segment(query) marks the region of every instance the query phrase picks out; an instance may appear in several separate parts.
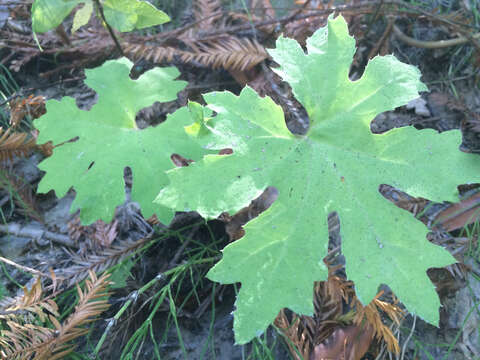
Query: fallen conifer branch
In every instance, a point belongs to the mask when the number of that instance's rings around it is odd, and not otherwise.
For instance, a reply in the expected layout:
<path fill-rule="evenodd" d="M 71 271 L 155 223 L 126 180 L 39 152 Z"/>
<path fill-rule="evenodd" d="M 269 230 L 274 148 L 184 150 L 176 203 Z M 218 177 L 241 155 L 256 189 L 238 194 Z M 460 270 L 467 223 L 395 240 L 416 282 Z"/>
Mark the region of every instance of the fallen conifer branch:
<path fill-rule="evenodd" d="M 73 248 L 78 248 L 78 246 L 66 235 L 56 233 L 48 231 L 39 226 L 31 225 L 31 224 L 24 226 L 20 224 L 16 223 L 10 223 L 6 225 L 0 225 L 0 232 L 14 235 L 15 236 L 29 238 L 34 240 L 43 239 L 51 241 L 61 245 L 66 246 Z"/>

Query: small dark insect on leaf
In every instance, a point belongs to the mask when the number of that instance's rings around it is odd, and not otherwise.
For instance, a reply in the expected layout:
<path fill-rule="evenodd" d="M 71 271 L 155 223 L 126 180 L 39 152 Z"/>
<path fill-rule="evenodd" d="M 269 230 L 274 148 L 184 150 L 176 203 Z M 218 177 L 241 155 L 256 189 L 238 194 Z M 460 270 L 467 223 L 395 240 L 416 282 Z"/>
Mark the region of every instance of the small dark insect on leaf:
<path fill-rule="evenodd" d="M 73 143 L 79 140 L 79 138 L 80 137 L 76 136 L 74 138 L 67 140 L 58 144 L 53 147 L 55 148 L 61 146 L 67 143 Z"/>
<path fill-rule="evenodd" d="M 224 148 L 226 149 L 222 149 L 219 151 L 219 155 L 228 155 L 233 153 L 233 150 L 230 148 Z"/>
<path fill-rule="evenodd" d="M 170 158 L 171 158 L 172 162 L 178 167 L 183 167 L 187 166 L 194 161 L 190 159 L 187 159 L 178 154 L 172 154 Z"/>

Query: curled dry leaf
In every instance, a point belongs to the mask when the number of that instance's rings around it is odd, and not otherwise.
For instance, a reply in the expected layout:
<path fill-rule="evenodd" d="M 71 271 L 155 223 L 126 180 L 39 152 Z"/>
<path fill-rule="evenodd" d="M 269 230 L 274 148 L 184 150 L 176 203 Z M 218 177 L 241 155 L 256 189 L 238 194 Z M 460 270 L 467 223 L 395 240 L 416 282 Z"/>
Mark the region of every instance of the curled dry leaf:
<path fill-rule="evenodd" d="M 447 231 L 451 231 L 463 228 L 466 226 L 479 221 L 480 219 L 480 191 L 475 191 L 474 193 L 457 203 L 454 203 L 450 205 L 436 216 L 435 227 L 441 227 Z"/>
<path fill-rule="evenodd" d="M 344 328 L 340 327 L 335 330 L 329 339 L 324 343 L 315 346 L 313 353 L 310 357 L 310 360 L 323 360 L 327 359 L 332 360 L 360 360 L 367 351 L 373 339 L 374 333 L 373 328 L 368 325 L 351 325 Z"/>
<path fill-rule="evenodd" d="M 25 116 L 30 115 L 32 119 L 36 119 L 46 113 L 45 100 L 44 96 L 35 96 L 31 95 L 26 98 L 18 98 L 14 99 L 9 102 L 10 108 L 10 125 L 14 127 L 18 126 Z"/>
<path fill-rule="evenodd" d="M 0 161 L 12 160 L 14 156 L 21 156 L 26 157 L 35 147 L 35 140 L 30 134 L 26 133 L 13 133 L 11 127 L 5 131 L 0 126 Z"/>
<path fill-rule="evenodd" d="M 379 300 L 380 292 L 367 306 L 363 306 L 356 296 L 353 282 L 344 279 L 334 274 L 338 266 L 329 266 L 329 276 L 327 281 L 315 282 L 314 293 L 314 316 L 300 316 L 294 313 L 288 319 L 285 310 L 281 310 L 274 323 L 288 339 L 287 344 L 294 359 L 298 360 L 302 359 L 317 360 L 329 359 L 336 360 L 353 360 L 360 359 L 366 352 L 375 338 L 380 342 L 384 342 L 390 352 L 398 354 L 400 349 L 396 338 L 389 327 L 383 323 L 381 314 L 385 314 L 398 326 L 403 315 L 403 311 L 394 303 L 393 304 Z"/>
<path fill-rule="evenodd" d="M 416 217 L 430 227 L 437 230 L 443 230 L 448 232 L 463 228 L 480 220 L 480 192 L 477 184 L 471 184 L 467 186 L 460 186 L 459 190 L 462 200 L 455 203 L 434 203 L 422 197 L 413 197 L 404 192 L 387 185 L 381 185 L 379 190 L 382 195 L 391 201 L 397 206 L 410 212 Z"/>

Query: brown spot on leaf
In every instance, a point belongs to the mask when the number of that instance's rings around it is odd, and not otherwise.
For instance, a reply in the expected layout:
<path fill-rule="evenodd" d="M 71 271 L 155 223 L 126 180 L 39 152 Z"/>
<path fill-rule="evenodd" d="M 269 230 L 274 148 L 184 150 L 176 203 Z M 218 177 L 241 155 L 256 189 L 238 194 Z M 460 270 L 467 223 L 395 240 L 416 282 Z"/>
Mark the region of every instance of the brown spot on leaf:
<path fill-rule="evenodd" d="M 189 166 L 189 164 L 193 162 L 193 160 L 184 158 L 183 156 L 174 153 L 174 154 L 171 155 L 171 159 L 174 164 L 178 167 L 184 167 Z"/>
<path fill-rule="evenodd" d="M 219 155 L 228 155 L 233 153 L 233 150 L 230 148 L 224 148 L 226 149 L 222 149 L 219 151 Z"/>

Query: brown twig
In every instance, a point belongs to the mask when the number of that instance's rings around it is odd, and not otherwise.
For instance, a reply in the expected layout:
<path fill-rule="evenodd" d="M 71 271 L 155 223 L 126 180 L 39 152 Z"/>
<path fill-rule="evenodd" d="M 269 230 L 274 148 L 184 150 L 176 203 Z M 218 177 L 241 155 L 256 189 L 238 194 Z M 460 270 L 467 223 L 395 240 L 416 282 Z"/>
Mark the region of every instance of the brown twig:
<path fill-rule="evenodd" d="M 297 15 L 298 15 L 307 8 L 311 1 L 312 0 L 307 0 L 302 6 L 289 16 L 287 16 L 287 18 L 286 22 L 288 22 L 295 19 Z"/>
<path fill-rule="evenodd" d="M 58 36 L 59 36 L 64 45 L 69 46 L 71 45 L 71 42 L 68 36 L 62 23 L 55 28 L 55 31 Z"/>
<path fill-rule="evenodd" d="M 378 41 L 376 45 L 373 47 L 368 56 L 369 60 L 375 56 L 381 52 L 383 45 L 392 31 L 394 24 L 394 18 L 390 16 L 387 17 L 388 20 L 387 25 L 381 37 Z"/>
<path fill-rule="evenodd" d="M 421 48 L 432 49 L 436 49 L 454 46 L 461 45 L 471 41 L 467 38 L 462 36 L 455 38 L 446 40 L 430 41 L 424 41 L 413 38 L 406 35 L 395 25 L 393 27 L 393 31 L 396 37 L 407 45 L 416 47 Z M 470 36 L 474 40 L 480 39 L 480 32 Z"/>
<path fill-rule="evenodd" d="M 369 23 L 365 32 L 365 36 L 367 36 L 371 30 L 374 23 L 378 18 L 380 16 L 381 10 L 383 6 L 384 0 L 380 0 L 380 1 L 376 7 L 375 12 L 372 17 L 372 19 Z"/>
<path fill-rule="evenodd" d="M 18 264 L 13 261 L 8 259 L 1 256 L 0 257 L 0 261 L 1 261 L 7 264 L 15 267 L 21 270 L 38 276 L 45 277 L 49 279 L 51 278 L 51 276 L 35 269 L 22 265 Z"/>
<path fill-rule="evenodd" d="M 37 226 L 28 225 L 23 227 L 17 223 L 11 223 L 6 225 L 0 225 L 0 232 L 5 233 L 11 234 L 16 236 L 29 238 L 33 239 L 37 239 L 44 238 L 51 241 L 55 242 L 61 245 L 66 246 L 73 248 L 79 248 L 68 236 L 47 231 Z"/>

